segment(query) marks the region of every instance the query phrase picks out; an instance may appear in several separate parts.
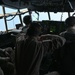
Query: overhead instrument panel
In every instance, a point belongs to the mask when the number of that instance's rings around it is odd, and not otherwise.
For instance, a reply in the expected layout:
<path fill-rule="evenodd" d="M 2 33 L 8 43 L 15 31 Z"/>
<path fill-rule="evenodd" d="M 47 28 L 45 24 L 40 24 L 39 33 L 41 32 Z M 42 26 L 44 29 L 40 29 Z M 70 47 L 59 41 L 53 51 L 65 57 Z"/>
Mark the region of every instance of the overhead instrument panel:
<path fill-rule="evenodd" d="M 26 3 L 26 2 L 30 4 L 29 6 L 29 10 L 30 9 L 34 11 L 44 11 L 57 12 L 73 12 L 74 10 L 72 9 L 74 8 L 70 6 L 72 5 L 70 1 L 69 3 L 69 0 L 20 0 L 25 3 Z M 74 1 L 75 0 L 73 0 L 73 1 Z"/>
<path fill-rule="evenodd" d="M 2 3 L 7 6 L 17 9 L 28 8 L 33 11 L 42 11 L 40 12 L 45 11 L 49 12 L 47 11 L 52 12 L 73 12 L 74 11 L 75 1 L 75 0 L 1 0 Z M 0 2 L 0 4 L 1 4 L 1 3 Z"/>
<path fill-rule="evenodd" d="M 58 12 L 72 12 L 73 10 L 70 5 L 68 1 L 69 0 L 32 0 L 31 3 L 32 7 L 33 6 L 32 10 L 45 11 Z M 30 9 L 31 9 L 31 8 L 30 7 Z"/>

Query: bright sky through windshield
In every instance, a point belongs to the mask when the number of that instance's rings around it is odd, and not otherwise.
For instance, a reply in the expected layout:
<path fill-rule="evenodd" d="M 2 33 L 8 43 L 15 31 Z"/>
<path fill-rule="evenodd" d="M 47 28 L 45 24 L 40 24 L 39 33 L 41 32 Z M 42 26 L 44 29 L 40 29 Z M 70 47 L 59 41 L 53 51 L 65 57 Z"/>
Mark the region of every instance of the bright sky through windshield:
<path fill-rule="evenodd" d="M 64 21 L 68 16 L 68 13 L 50 13 L 51 19 L 52 20 L 62 21 L 60 20 Z M 7 21 L 8 29 L 12 29 L 15 28 L 15 25 L 20 23 L 19 16 L 16 16 L 15 18 L 10 21 Z M 45 20 L 49 20 L 48 15 L 48 13 L 46 12 L 39 12 L 39 17 L 39 21 Z M 0 19 L 0 31 L 5 31 L 6 29 L 5 30 L 5 25 L 4 18 Z M 38 17 L 38 14 L 34 13 L 36 12 L 32 12 L 32 19 L 33 21 L 37 21 Z M 9 13 L 16 12 L 18 11 L 13 9 L 7 8 L 5 8 L 6 13 Z M 0 8 L 0 14 L 3 14 L 3 11 L 1 5 Z M 15 16 L 11 16 L 6 18 L 8 20 L 9 20 L 13 17 Z M 22 20 L 24 16 L 30 14 L 28 13 L 22 15 Z M 73 14 L 73 13 L 72 12 L 72 14 Z"/>

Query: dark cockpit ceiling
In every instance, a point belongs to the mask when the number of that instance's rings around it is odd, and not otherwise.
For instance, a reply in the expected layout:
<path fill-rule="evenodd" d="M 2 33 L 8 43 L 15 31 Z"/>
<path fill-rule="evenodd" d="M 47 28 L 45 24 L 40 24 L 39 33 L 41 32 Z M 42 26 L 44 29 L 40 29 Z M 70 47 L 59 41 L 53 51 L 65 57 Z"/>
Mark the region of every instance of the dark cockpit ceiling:
<path fill-rule="evenodd" d="M 33 11 L 38 11 L 43 12 L 41 11 L 52 12 L 73 12 L 75 9 L 75 0 L 0 0 L 0 4 L 3 5 L 16 9 L 28 8 Z"/>

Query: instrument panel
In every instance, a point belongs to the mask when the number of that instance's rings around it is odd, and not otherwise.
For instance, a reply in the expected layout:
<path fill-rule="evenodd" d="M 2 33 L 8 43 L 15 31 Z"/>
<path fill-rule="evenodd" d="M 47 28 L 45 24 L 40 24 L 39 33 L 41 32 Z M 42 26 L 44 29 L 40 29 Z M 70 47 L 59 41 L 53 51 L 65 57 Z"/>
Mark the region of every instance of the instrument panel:
<path fill-rule="evenodd" d="M 39 22 L 42 26 L 42 34 L 59 34 L 64 31 L 66 30 L 66 26 L 64 22 L 65 21 L 54 21 L 44 20 L 40 22 Z"/>

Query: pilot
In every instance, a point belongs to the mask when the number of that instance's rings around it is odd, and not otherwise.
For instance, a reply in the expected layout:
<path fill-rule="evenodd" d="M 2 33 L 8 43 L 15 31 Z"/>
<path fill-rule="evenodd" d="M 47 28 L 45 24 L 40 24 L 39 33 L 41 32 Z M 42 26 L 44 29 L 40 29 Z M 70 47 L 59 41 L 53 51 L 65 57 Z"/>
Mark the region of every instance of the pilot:
<path fill-rule="evenodd" d="M 68 17 L 65 21 L 65 25 L 67 26 L 66 31 L 60 33 L 60 35 L 66 38 L 66 40 L 72 40 L 70 41 L 75 40 L 75 17 L 73 16 Z"/>
<path fill-rule="evenodd" d="M 23 21 L 25 25 L 22 29 L 22 30 L 16 37 L 16 41 L 19 40 L 17 41 L 22 40 L 23 40 L 25 35 L 26 35 L 26 33 L 30 25 L 31 21 L 31 16 L 29 15 L 27 15 L 23 17 Z"/>
<path fill-rule="evenodd" d="M 31 16 L 29 15 L 27 15 L 23 17 L 23 21 L 25 25 L 22 29 L 22 32 L 26 33 L 28 28 L 29 28 L 31 21 Z"/>
<path fill-rule="evenodd" d="M 33 23 L 35 22 L 31 23 L 31 24 L 28 29 L 24 40 L 21 40 L 16 42 L 15 55 L 15 61 L 16 71 L 17 75 L 40 75 L 39 72 L 40 65 L 43 57 L 45 53 L 46 54 L 49 50 L 57 49 L 58 49 L 58 48 L 63 46 L 65 42 L 65 39 L 62 37 L 55 35 L 48 34 L 46 35 L 40 35 L 41 33 L 41 25 L 37 23 Z M 55 73 L 53 72 L 54 75 L 58 75 L 58 74 L 56 71 Z M 51 74 L 49 73 L 48 75 L 52 75 L 52 72 Z"/>
<path fill-rule="evenodd" d="M 73 16 L 68 17 L 65 21 L 65 25 L 66 23 L 67 27 L 66 31 L 60 33 L 60 36 L 63 36 L 66 40 L 66 42 L 64 46 L 63 47 L 63 52 L 64 50 L 63 54 L 64 52 L 63 56 L 64 55 L 62 62 L 62 69 L 61 67 L 62 71 L 62 75 L 75 75 L 75 17 Z"/>

